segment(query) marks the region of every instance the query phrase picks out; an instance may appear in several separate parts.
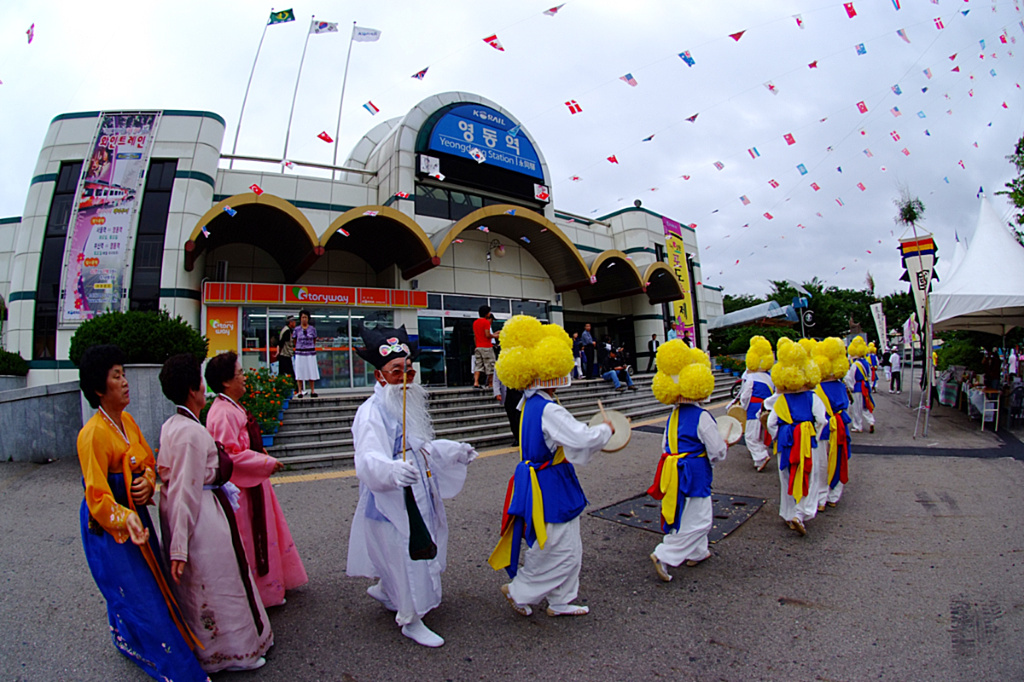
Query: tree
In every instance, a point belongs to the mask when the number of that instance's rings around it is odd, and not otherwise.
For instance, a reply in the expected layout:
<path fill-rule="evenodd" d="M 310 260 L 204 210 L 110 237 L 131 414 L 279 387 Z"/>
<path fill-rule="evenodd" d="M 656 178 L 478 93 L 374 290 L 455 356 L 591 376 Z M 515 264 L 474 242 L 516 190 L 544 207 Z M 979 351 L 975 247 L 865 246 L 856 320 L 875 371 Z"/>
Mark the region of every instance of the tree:
<path fill-rule="evenodd" d="M 735 296 L 728 294 L 723 296 L 723 308 L 725 314 L 760 304 L 765 302 L 764 299 L 758 298 L 747 294 L 743 294 Z"/>
<path fill-rule="evenodd" d="M 1024 135 L 1017 142 L 1013 154 L 1006 157 L 1012 165 L 1017 168 L 1018 176 L 1009 182 L 1005 183 L 1006 191 L 1002 190 L 996 191 L 995 194 L 1008 196 L 1011 203 L 1020 210 L 1015 217 L 1017 225 L 1024 225 Z M 1024 245 L 1024 232 L 1015 229 L 1014 234 L 1018 242 Z"/>

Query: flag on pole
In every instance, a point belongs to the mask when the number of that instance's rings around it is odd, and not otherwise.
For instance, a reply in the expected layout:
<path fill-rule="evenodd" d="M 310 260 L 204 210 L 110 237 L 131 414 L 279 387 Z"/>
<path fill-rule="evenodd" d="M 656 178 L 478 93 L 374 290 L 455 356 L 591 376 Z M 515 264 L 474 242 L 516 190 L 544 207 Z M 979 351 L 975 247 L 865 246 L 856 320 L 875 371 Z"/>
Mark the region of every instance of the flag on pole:
<path fill-rule="evenodd" d="M 862 191 L 865 191 L 866 189 L 865 185 L 861 182 L 859 182 L 855 185 Z"/>
<path fill-rule="evenodd" d="M 808 171 L 805 165 L 806 164 L 798 164 L 796 168 L 799 171 L 800 175 L 804 175 L 808 174 Z"/>
<path fill-rule="evenodd" d="M 371 115 L 375 115 L 379 112 L 379 108 L 370 101 L 363 104 L 363 108 L 367 110 Z"/>
<path fill-rule="evenodd" d="M 643 139 L 642 138 L 642 142 L 648 142 L 652 140 L 656 136 L 653 134 Z"/>
<path fill-rule="evenodd" d="M 896 10 L 898 11 L 901 9 L 900 0 L 892 0 L 893 3 Z"/>
<path fill-rule="evenodd" d="M 902 115 L 898 107 L 894 107 L 890 110 L 894 117 L 898 117 Z"/>
<path fill-rule="evenodd" d="M 333 139 L 326 131 L 322 131 L 317 137 L 325 142 L 329 143 L 333 143 Z"/>
<path fill-rule="evenodd" d="M 699 113 L 686 118 L 687 121 L 692 123 L 696 120 L 699 114 Z"/>
<path fill-rule="evenodd" d="M 812 182 L 810 186 L 814 191 L 819 191 L 820 187 L 817 183 L 813 182 Z"/>
<path fill-rule="evenodd" d="M 559 10 L 563 7 L 565 3 L 556 6 L 548 9 L 543 12 L 544 15 L 555 16 Z"/>
<path fill-rule="evenodd" d="M 940 30 L 944 28 L 944 24 L 940 16 L 934 19 L 935 28 Z"/>
<path fill-rule="evenodd" d="M 223 209 L 230 217 L 235 217 L 237 213 L 237 211 L 226 204 Z"/>
<path fill-rule="evenodd" d="M 565 102 L 566 105 L 569 109 L 570 113 L 574 115 L 582 112 L 582 107 L 578 104 L 576 100 L 570 100 Z"/>
<path fill-rule="evenodd" d="M 927 79 L 931 79 L 932 77 L 932 73 L 930 69 L 931 68 L 927 68 L 923 70 L 923 74 L 925 75 Z"/>
<path fill-rule="evenodd" d="M 787 145 L 791 145 L 795 144 L 795 139 L 793 135 L 794 134 L 789 133 L 784 135 L 784 139 L 787 143 Z"/>
<path fill-rule="evenodd" d="M 310 33 L 313 34 L 334 33 L 338 33 L 338 24 L 333 22 L 313 21 L 311 22 Z"/>
<path fill-rule="evenodd" d="M 764 85 L 769 92 L 774 95 L 778 95 L 778 90 L 772 81 L 764 82 Z"/>
<path fill-rule="evenodd" d="M 354 26 L 352 36 L 352 40 L 356 42 L 374 42 L 379 40 L 381 36 L 381 31 L 376 29 Z"/>
<path fill-rule="evenodd" d="M 204 225 L 201 229 L 203 235 L 208 239 L 210 238 L 210 234 L 206 226 Z"/>
<path fill-rule="evenodd" d="M 855 46 L 856 54 L 859 55 L 865 55 L 866 53 L 866 48 L 864 43 L 860 43 Z"/>
<path fill-rule="evenodd" d="M 271 25 L 295 21 L 295 15 L 293 9 L 289 9 L 276 12 L 272 11 L 269 16 L 268 25 Z"/>
<path fill-rule="evenodd" d="M 496 34 L 494 34 L 483 39 L 484 42 L 488 44 L 495 49 L 499 51 L 504 51 L 504 48 L 500 42 Z"/>
<path fill-rule="evenodd" d="M 614 164 L 618 164 L 619 163 L 615 155 L 612 155 L 608 157 L 607 158 L 608 161 Z"/>
<path fill-rule="evenodd" d="M 690 52 L 691 51 L 684 51 L 678 55 L 689 67 L 693 67 L 695 65 L 695 61 Z"/>
<path fill-rule="evenodd" d="M 752 158 L 756 158 L 760 156 L 760 154 L 756 147 L 748 148 L 748 152 Z"/>
<path fill-rule="evenodd" d="M 429 68 L 428 67 L 412 75 L 411 77 L 418 80 L 423 80 Z"/>
<path fill-rule="evenodd" d="M 34 38 L 34 22 L 26 32 L 28 45 L 31 44 Z"/>
<path fill-rule="evenodd" d="M 779 182 L 774 179 L 769 180 L 769 185 L 773 188 L 778 188 L 779 186 Z"/>
<path fill-rule="evenodd" d="M 804 29 L 805 28 L 803 20 L 801 15 L 799 14 L 797 14 L 792 16 L 795 20 L 797 25 L 800 29 Z"/>
<path fill-rule="evenodd" d="M 740 199 L 741 203 L 746 206 L 750 204 L 751 203 L 749 199 L 746 195 L 744 195 L 740 197 Z"/>
<path fill-rule="evenodd" d="M 852 2 L 848 2 L 843 4 L 845 10 L 849 18 L 854 18 L 857 14 L 857 13 Z"/>
<path fill-rule="evenodd" d="M 859 101 L 856 106 L 859 112 L 863 114 L 863 113 L 867 113 L 868 109 L 867 104 L 863 101 Z"/>
<path fill-rule="evenodd" d="M 811 61 L 813 62 L 808 63 L 808 68 L 814 69 L 818 68 L 818 60 Z"/>
<path fill-rule="evenodd" d="M 729 33 L 729 37 L 738 42 L 741 38 L 745 32 L 745 29 L 744 31 L 740 31 L 736 33 L 730 34 Z"/>
<path fill-rule="evenodd" d="M 716 169 L 720 171 L 724 169 L 724 165 L 721 161 L 717 161 L 713 164 Z"/>
<path fill-rule="evenodd" d="M 255 194 L 258 196 L 262 194 L 263 192 L 262 188 L 257 184 L 253 183 L 255 184 L 250 185 L 249 189 Z"/>
<path fill-rule="evenodd" d="M 621 80 L 633 87 L 636 87 L 638 84 L 636 80 L 631 73 L 628 73 L 623 76 L 619 77 L 619 80 Z"/>

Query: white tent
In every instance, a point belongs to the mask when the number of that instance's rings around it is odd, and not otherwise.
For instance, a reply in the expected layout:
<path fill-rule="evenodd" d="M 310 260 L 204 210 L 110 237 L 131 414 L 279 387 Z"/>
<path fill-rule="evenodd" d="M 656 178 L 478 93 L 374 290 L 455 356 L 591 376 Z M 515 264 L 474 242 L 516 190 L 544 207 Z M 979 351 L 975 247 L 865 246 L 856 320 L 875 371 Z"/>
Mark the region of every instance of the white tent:
<path fill-rule="evenodd" d="M 940 282 L 930 296 L 930 306 L 934 331 L 959 329 L 979 331 L 1002 335 L 1014 327 L 1024 325 L 1024 249 L 1010 233 L 988 199 L 983 197 L 977 227 L 962 261 L 944 282 Z"/>

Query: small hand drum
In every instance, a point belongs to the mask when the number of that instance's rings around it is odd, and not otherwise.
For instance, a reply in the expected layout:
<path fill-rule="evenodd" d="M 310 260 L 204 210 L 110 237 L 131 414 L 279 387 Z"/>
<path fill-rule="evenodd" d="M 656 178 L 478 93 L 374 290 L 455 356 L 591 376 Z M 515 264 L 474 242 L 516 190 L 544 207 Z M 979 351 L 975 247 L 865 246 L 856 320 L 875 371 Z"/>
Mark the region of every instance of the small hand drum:
<path fill-rule="evenodd" d="M 745 410 L 741 407 L 738 404 L 728 409 L 727 414 L 730 418 L 731 417 L 736 420 L 741 424 L 745 424 L 747 420 L 747 414 Z"/>
<path fill-rule="evenodd" d="M 629 418 L 620 412 L 612 409 L 605 409 L 603 415 L 600 411 L 593 416 L 588 425 L 592 427 L 601 424 L 607 421 L 611 422 L 614 428 L 614 432 L 611 438 L 602 450 L 606 452 L 613 452 L 623 449 L 628 443 L 631 436 L 631 426 Z"/>
<path fill-rule="evenodd" d="M 743 427 L 738 420 L 730 416 L 724 416 L 717 419 L 717 426 L 719 433 L 727 445 L 731 446 L 740 440 L 743 434 Z"/>

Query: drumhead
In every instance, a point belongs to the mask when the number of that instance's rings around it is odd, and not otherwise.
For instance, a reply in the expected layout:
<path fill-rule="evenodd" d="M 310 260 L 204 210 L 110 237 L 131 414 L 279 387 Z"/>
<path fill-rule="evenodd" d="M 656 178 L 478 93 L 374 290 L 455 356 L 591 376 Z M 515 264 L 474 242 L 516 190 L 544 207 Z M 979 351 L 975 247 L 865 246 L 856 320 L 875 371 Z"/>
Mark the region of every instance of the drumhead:
<path fill-rule="evenodd" d="M 606 452 L 614 452 L 623 449 L 629 441 L 631 436 L 631 427 L 630 420 L 623 414 L 616 410 L 610 409 L 606 409 L 607 420 L 613 424 L 615 430 L 611 438 L 602 450 Z M 604 422 L 606 417 L 600 412 L 597 412 L 590 420 L 589 425 L 593 427 Z"/>

